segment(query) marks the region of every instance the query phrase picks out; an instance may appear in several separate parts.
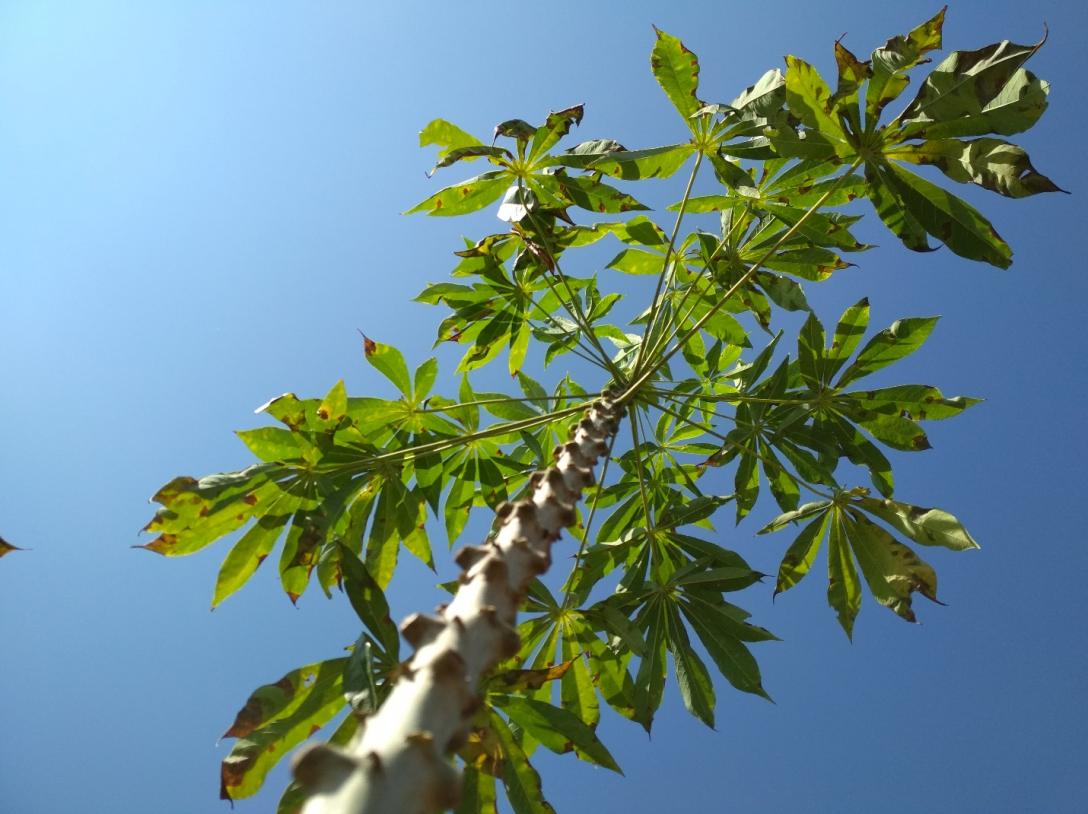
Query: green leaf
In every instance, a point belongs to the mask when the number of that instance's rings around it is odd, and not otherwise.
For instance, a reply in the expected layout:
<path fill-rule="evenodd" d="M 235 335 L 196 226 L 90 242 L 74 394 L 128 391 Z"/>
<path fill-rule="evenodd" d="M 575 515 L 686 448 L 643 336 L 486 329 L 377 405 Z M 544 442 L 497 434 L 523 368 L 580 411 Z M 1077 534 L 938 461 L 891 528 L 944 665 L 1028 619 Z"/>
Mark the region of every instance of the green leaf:
<path fill-rule="evenodd" d="M 489 715 L 490 728 L 496 735 L 503 754 L 502 776 L 508 799 L 515 814 L 556 814 L 553 808 L 544 798 L 539 775 L 531 765 L 525 752 L 503 720 L 493 710 Z"/>
<path fill-rule="evenodd" d="M 561 647 L 563 661 L 573 661 L 572 668 L 565 673 L 560 680 L 560 695 L 564 707 L 574 712 L 580 720 L 592 727 L 596 727 L 600 717 L 599 706 L 592 680 L 585 660 L 577 642 L 577 634 L 584 624 L 580 622 L 572 624 L 564 637 Z"/>
<path fill-rule="evenodd" d="M 852 638 L 852 632 L 854 621 L 860 609 L 861 595 L 860 585 L 851 550 L 841 514 L 838 510 L 834 510 L 830 519 L 828 571 L 829 581 L 827 594 L 829 603 L 836 612 L 840 623 L 848 637 Z"/>
<path fill-rule="evenodd" d="M 507 164 L 514 158 L 508 149 L 493 146 L 481 145 L 472 145 L 450 150 L 435 164 L 431 171 L 431 175 L 438 169 L 463 161 L 471 160 L 481 157 L 486 157 L 494 164 Z"/>
<path fill-rule="evenodd" d="M 826 375 L 831 378 L 839 371 L 853 353 L 868 327 L 870 310 L 868 298 L 864 298 L 845 310 L 835 328 L 830 349 L 826 354 L 824 363 L 827 369 Z"/>
<path fill-rule="evenodd" d="M 491 171 L 444 188 L 405 212 L 407 214 L 422 212 L 436 216 L 455 216 L 477 211 L 499 199 L 509 186 L 510 176 L 505 171 Z"/>
<path fill-rule="evenodd" d="M 779 568 L 774 595 L 785 592 L 800 582 L 810 571 L 826 533 L 831 513 L 825 510 L 829 504 L 825 504 L 819 515 L 803 529 L 784 555 Z"/>
<path fill-rule="evenodd" d="M 915 216 L 910 212 L 893 185 L 892 170 L 889 165 L 867 162 L 865 168 L 865 176 L 869 184 L 869 198 L 882 221 L 895 236 L 899 238 L 908 249 L 918 252 L 930 252 L 936 250 L 929 245 L 926 230 Z"/>
<path fill-rule="evenodd" d="M 703 607 L 698 607 L 683 605 L 685 616 L 721 673 L 736 689 L 770 699 L 763 687 L 758 665 L 748 648 L 731 633 L 731 626 L 722 623 L 734 621 L 721 613 L 710 613 Z"/>
<path fill-rule="evenodd" d="M 689 126 L 693 128 L 694 122 L 690 119 L 704 105 L 698 98 L 699 63 L 697 57 L 678 39 L 655 27 L 657 39 L 651 54 L 651 67 L 655 77 L 669 99 Z"/>
<path fill-rule="evenodd" d="M 943 60 L 924 81 L 916 97 L 897 119 L 902 129 L 901 137 L 922 137 L 934 139 L 995 133 L 1008 136 L 1030 128 L 1046 109 L 1049 86 L 1021 67 L 1043 44 L 1023 45 L 1002 41 L 974 51 L 955 51 Z"/>
<path fill-rule="evenodd" d="M 824 371 L 825 337 L 823 326 L 814 313 L 810 313 L 798 334 L 798 362 L 800 373 L 805 382 L 815 389 L 819 389 L 826 380 L 826 375 Z"/>
<path fill-rule="evenodd" d="M 364 343 L 365 357 L 368 362 L 394 384 L 403 395 L 408 398 L 412 397 L 411 380 L 406 363 L 400 351 L 392 346 L 375 342 L 364 336 Z"/>
<path fill-rule="evenodd" d="M 847 535 L 867 583 L 875 599 L 909 622 L 917 622 L 912 606 L 911 595 L 917 591 L 936 603 L 937 580 L 935 571 L 906 546 L 898 542 L 887 532 L 862 516 L 843 518 Z"/>
<path fill-rule="evenodd" d="M 862 349 L 853 363 L 847 368 L 838 381 L 839 387 L 889 365 L 915 352 L 926 340 L 938 321 L 938 317 L 900 319 L 873 337 Z"/>
<path fill-rule="evenodd" d="M 950 178 L 961 183 L 972 183 L 1011 198 L 1021 198 L 1044 192 L 1059 192 L 1063 191 L 1048 178 L 1037 172 L 1024 149 L 1007 142 L 990 138 L 981 138 L 969 141 L 946 139 L 928 141 L 918 145 L 904 145 L 888 152 L 887 157 L 918 164 L 936 166 Z"/>
<path fill-rule="evenodd" d="M 830 144 L 835 154 L 841 157 L 850 156 L 854 152 L 840 123 L 833 113 L 830 89 L 814 68 L 806 62 L 793 56 L 786 56 L 787 70 L 785 77 L 786 100 L 791 112 L 808 127 L 818 132 L 820 136 Z"/>
<path fill-rule="evenodd" d="M 856 500 L 856 504 L 865 511 L 879 518 L 898 531 L 917 543 L 929 546 L 941 546 L 958 551 L 976 549 L 980 547 L 958 519 L 949 513 L 935 508 L 925 508 L 889 499 L 879 500 L 862 496 Z"/>
<path fill-rule="evenodd" d="M 339 380 L 330 390 L 317 408 L 317 415 L 321 420 L 336 423 L 346 416 L 348 412 L 348 400 L 343 380 Z"/>
<path fill-rule="evenodd" d="M 624 180 L 640 180 L 650 178 L 664 179 L 673 175 L 687 160 L 694 153 L 694 147 L 689 143 L 679 144 L 633 151 L 607 152 L 597 156 L 587 154 L 578 156 L 568 155 L 559 157 L 559 163 L 569 166 L 587 169 Z"/>
<path fill-rule="evenodd" d="M 663 268 L 664 256 L 636 249 L 625 249 L 615 256 L 606 266 L 628 274 L 639 275 L 659 274 Z"/>
<path fill-rule="evenodd" d="M 298 511 L 293 517 L 281 554 L 279 565 L 281 585 L 292 603 L 296 603 L 309 585 L 311 574 L 319 559 L 320 551 L 328 530 L 328 518 L 324 508 L 320 507 L 315 509 Z"/>
<path fill-rule="evenodd" d="M 557 754 L 563 754 L 573 750 L 581 759 L 614 771 L 622 775 L 622 771 L 612 756 L 590 728 L 572 712 L 532 698 L 516 696 L 507 696 L 501 701 L 501 706 L 511 720 L 547 748 Z"/>
<path fill-rule="evenodd" d="M 878 440 L 890 447 L 903 451 L 918 451 L 930 449 L 931 445 L 926 434 L 919 425 L 907 418 L 897 415 L 888 415 L 877 414 L 865 416 L 855 417 L 859 424 Z"/>
<path fill-rule="evenodd" d="M 235 433 L 255 456 L 264 462 L 276 462 L 300 458 L 304 450 L 304 445 L 299 435 L 281 427 L 262 427 L 249 430 L 239 431 Z"/>
<path fill-rule="evenodd" d="M 374 634 L 391 658 L 396 659 L 399 651 L 399 633 L 391 618 L 388 604 L 382 590 L 360 559 L 347 546 L 340 546 L 341 565 L 343 572 L 344 590 L 354 610 L 367 629 Z"/>
<path fill-rule="evenodd" d="M 873 483 L 883 496 L 890 497 L 894 490 L 894 479 L 891 466 L 884 454 L 855 427 L 849 422 L 834 414 L 818 424 L 818 432 L 834 439 L 842 455 L 846 456 L 850 462 L 868 469 Z"/>
<path fill-rule="evenodd" d="M 438 370 L 438 364 L 436 358 L 432 357 L 422 363 L 416 370 L 414 375 L 412 392 L 414 401 L 418 403 L 422 402 L 430 392 L 436 378 Z"/>
<path fill-rule="evenodd" d="M 804 504 L 796 509 L 782 513 L 768 523 L 756 533 L 763 534 L 778 531 L 790 524 L 812 517 L 825 511 L 831 504 L 827 499 Z"/>
<path fill-rule="evenodd" d="M 440 118 L 431 121 L 420 131 L 419 138 L 420 147 L 436 144 L 442 148 L 438 154 L 440 160 L 454 150 L 481 144 L 479 140 L 448 121 Z"/>
<path fill-rule="evenodd" d="M 254 465 L 240 471 L 208 476 L 199 480 L 189 477 L 177 477 L 157 491 L 152 500 L 162 506 L 142 531 L 159 534 L 157 538 L 139 547 L 170 557 L 192 554 L 244 525 L 254 515 L 266 511 L 265 507 L 280 499 L 283 493 L 272 477 L 283 474 L 283 468 L 276 464 L 265 463 Z"/>
<path fill-rule="evenodd" d="M 939 239 L 956 254 L 969 259 L 985 262 L 1000 268 L 1007 268 L 1011 263 L 1012 251 L 990 222 L 968 203 L 916 174 L 891 164 L 883 178 L 905 208 L 929 234 Z"/>
<path fill-rule="evenodd" d="M 346 705 L 340 683 L 346 659 L 339 658 L 306 666 L 290 672 L 276 683 L 260 687 L 250 697 L 223 737 L 239 738 L 221 765 L 221 799 L 239 799 L 251 796 L 260 789 L 269 771 L 297 745 L 310 736 L 315 728 L 323 726 Z"/>
<path fill-rule="evenodd" d="M 777 69 L 770 69 L 762 75 L 756 83 L 746 88 L 730 103 L 730 107 L 742 111 L 750 117 L 766 117 L 780 109 L 785 101 L 785 80 L 781 72 Z"/>
<path fill-rule="evenodd" d="M 924 385 L 900 385 L 886 388 L 840 394 L 838 399 L 846 400 L 867 411 L 899 415 L 919 421 L 947 419 L 958 415 L 968 408 L 980 403 L 980 399 L 961 396 L 946 398 L 938 388 Z"/>
<path fill-rule="evenodd" d="M 555 178 L 563 192 L 570 202 L 588 211 L 603 213 L 618 213 L 636 210 L 648 210 L 646 206 L 631 196 L 615 188 L 587 176 L 571 176 L 556 173 Z"/>
<path fill-rule="evenodd" d="M 705 665 L 692 647 L 679 614 L 674 608 L 669 611 L 667 642 L 669 649 L 673 656 L 674 668 L 680 695 L 686 709 L 710 728 L 714 727 L 715 694 L 712 681 Z"/>
<path fill-rule="evenodd" d="M 584 111 L 584 106 L 579 104 L 559 111 L 550 113 L 547 118 L 544 125 L 535 131 L 529 153 L 529 160 L 533 160 L 539 156 L 543 155 L 563 137 L 568 134 L 572 126 L 580 124 Z"/>
<path fill-rule="evenodd" d="M 908 35 L 893 37 L 872 53 L 871 63 L 872 75 L 866 91 L 866 127 L 870 132 L 876 129 L 880 113 L 888 103 L 898 97 L 908 82 L 906 72 L 920 63 L 926 54 L 942 47 L 942 29 L 946 9 L 942 8 L 935 16 L 911 31 Z"/>
<path fill-rule="evenodd" d="M 477 770 L 469 766 L 465 766 L 462 773 L 460 799 L 454 814 L 498 814 L 496 799 L 496 785 L 494 777 L 482 771 Z"/>
<path fill-rule="evenodd" d="M 245 584 L 272 550 L 280 537 L 291 514 L 264 515 L 238 540 L 224 560 L 217 576 L 212 603 L 213 609 Z"/>

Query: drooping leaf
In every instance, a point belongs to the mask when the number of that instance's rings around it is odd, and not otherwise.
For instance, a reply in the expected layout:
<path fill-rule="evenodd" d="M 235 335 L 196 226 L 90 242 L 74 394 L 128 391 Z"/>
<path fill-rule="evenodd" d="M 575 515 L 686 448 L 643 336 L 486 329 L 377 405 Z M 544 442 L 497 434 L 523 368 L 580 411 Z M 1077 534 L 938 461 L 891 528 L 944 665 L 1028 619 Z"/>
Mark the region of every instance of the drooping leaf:
<path fill-rule="evenodd" d="M 399 633 L 391 618 L 388 604 L 381 588 L 370 574 L 363 562 L 347 546 L 341 546 L 341 559 L 344 590 L 352 606 L 363 623 L 377 638 L 391 657 L 395 659 L 399 651 Z"/>
<path fill-rule="evenodd" d="M 827 594 L 829 604 L 836 611 L 840 624 L 848 637 L 852 638 L 854 621 L 860 609 L 861 590 L 852 552 L 840 513 L 834 510 L 829 521 L 828 589 Z"/>
<path fill-rule="evenodd" d="M 548 749 L 558 754 L 574 751 L 583 760 L 623 774 L 617 763 L 589 726 L 569 710 L 527 697 L 507 696 L 501 702 L 501 706 L 513 722 L 517 724 Z"/>
<path fill-rule="evenodd" d="M 491 712 L 488 718 L 491 730 L 495 733 L 503 754 L 502 777 L 508 800 L 516 814 L 555 814 L 554 810 L 544 797 L 539 775 L 529 762 L 528 756 L 504 722 L 496 713 Z"/>
<path fill-rule="evenodd" d="M 860 508 L 883 521 L 915 542 L 923 545 L 938 546 L 960 551 L 980 548 L 978 544 L 958 519 L 949 513 L 935 508 L 925 508 L 889 499 L 879 500 L 862 496 L 855 501 Z"/>
<path fill-rule="evenodd" d="M 937 581 L 935 571 L 906 546 L 898 542 L 887 532 L 867 519 L 858 515 L 845 515 L 843 523 L 852 548 L 871 592 L 877 601 L 908 621 L 915 623 L 916 619 L 910 598 L 915 591 L 936 602 Z"/>
<path fill-rule="evenodd" d="M 260 789 L 269 771 L 298 744 L 311 735 L 314 730 L 323 726 L 346 705 L 340 686 L 345 659 L 340 658 L 309 665 L 292 671 L 275 683 L 258 688 L 250 697 L 224 736 L 238 739 L 221 765 L 220 799 L 239 799 L 250 796 Z"/>
<path fill-rule="evenodd" d="M 1022 148 L 1001 140 L 990 138 L 980 138 L 968 141 L 953 139 L 930 140 L 918 145 L 904 145 L 889 153 L 889 157 L 918 164 L 936 166 L 950 178 L 961 183 L 973 183 L 1007 197 L 1020 198 L 1044 192 L 1063 191 L 1051 180 L 1036 171 L 1027 154 Z"/>

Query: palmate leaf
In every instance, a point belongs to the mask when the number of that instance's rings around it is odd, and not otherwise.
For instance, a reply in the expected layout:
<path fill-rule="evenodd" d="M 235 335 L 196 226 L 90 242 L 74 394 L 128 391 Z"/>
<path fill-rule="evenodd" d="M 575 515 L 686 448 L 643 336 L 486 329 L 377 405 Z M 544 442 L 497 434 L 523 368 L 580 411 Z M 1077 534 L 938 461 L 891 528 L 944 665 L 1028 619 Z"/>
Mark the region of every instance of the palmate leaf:
<path fill-rule="evenodd" d="M 957 254 L 1003 268 L 1011 264 L 1011 250 L 985 217 L 963 200 L 903 167 L 903 162 L 935 164 L 955 181 L 975 184 L 1012 197 L 1059 191 L 1058 185 L 1036 171 L 1023 148 L 993 138 L 961 143 L 955 137 L 1017 133 L 1031 126 L 1045 109 L 1048 85 L 1022 69 L 1023 63 L 1043 45 L 1025 46 L 1002 42 L 972 52 L 954 52 L 930 73 L 915 98 L 900 115 L 882 127 L 879 123 L 881 109 L 907 86 L 907 72 L 940 46 L 944 10 L 906 36 L 893 38 L 873 54 L 871 62 L 861 62 L 838 42 L 835 47 L 840 79 L 835 94 L 808 63 L 788 56 L 786 77 L 787 101 L 791 114 L 804 124 L 800 133 L 781 121 L 767 133 L 780 155 L 863 163 L 871 201 L 884 223 L 909 249 L 931 251 L 927 236 L 938 239 Z M 858 90 L 866 80 L 864 125 Z"/>
<path fill-rule="evenodd" d="M 379 585 L 389 584 L 401 544 L 429 565 L 432 559 L 424 524 L 426 495 L 423 482 L 411 484 L 412 476 L 422 467 L 378 466 L 372 463 L 380 445 L 393 451 L 421 433 L 457 432 L 457 426 L 432 414 L 416 412 L 420 404 L 411 397 L 425 398 L 435 373 L 433 359 L 415 371 L 416 392 L 399 351 L 366 339 L 375 366 L 406 394 L 397 403 L 374 399 L 348 399 L 341 381 L 322 399 L 300 399 L 288 393 L 259 408 L 286 425 L 239 432 L 239 437 L 262 462 L 242 470 L 201 479 L 175 478 L 152 497 L 161 507 L 144 529 L 158 537 L 141 547 L 170 557 L 191 554 L 252 523 L 228 552 L 215 583 L 213 607 L 239 589 L 283 539 L 278 568 L 284 591 L 294 603 L 306 589 L 315 570 L 326 595 L 341 581 L 341 544 L 363 556 Z"/>
<path fill-rule="evenodd" d="M 886 529 L 864 516 L 868 513 L 915 542 L 925 545 L 937 545 L 960 551 L 979 547 L 956 517 L 939 509 L 925 509 L 896 501 L 871 499 L 862 488 L 838 494 L 835 500 L 809 504 L 796 511 L 782 514 L 760 530 L 760 534 L 776 531 L 803 520 L 808 521 L 783 558 L 779 570 L 775 594 L 787 591 L 807 575 L 823 542 L 827 540 L 829 576 L 828 598 L 848 636 L 852 635 L 854 621 L 860 608 L 860 585 L 858 570 L 875 599 L 907 621 L 916 622 L 911 596 L 916 592 L 937 603 L 937 579 L 934 570 Z"/>
<path fill-rule="evenodd" d="M 502 122 L 495 129 L 495 138 L 504 137 L 516 141 L 517 155 L 504 147 L 486 145 L 445 120 L 433 120 L 421 133 L 421 145 L 436 144 L 440 146 L 439 158 L 432 172 L 459 162 L 483 157 L 500 168 L 441 189 L 409 210 L 405 214 L 421 212 L 438 216 L 464 215 L 477 211 L 506 196 L 498 214 L 501 220 L 537 226 L 541 220 L 553 219 L 571 205 L 597 212 L 621 212 L 647 208 L 629 195 L 600 182 L 599 176 L 561 177 L 556 170 L 561 158 L 548 153 L 583 118 L 582 104 L 548 114 L 545 124 L 536 127 L 518 118 Z M 591 143 L 591 150 L 613 151 L 615 142 L 600 140 Z M 579 161 L 565 162 L 570 167 L 580 167 Z M 579 151 L 585 156 L 587 147 Z"/>
<path fill-rule="evenodd" d="M 766 630 L 747 622 L 748 613 L 722 599 L 723 592 L 741 590 L 762 578 L 740 556 L 707 541 L 674 531 L 648 534 L 627 555 L 628 561 L 642 557 L 639 547 L 653 560 L 649 579 L 625 584 L 624 590 L 594 607 L 621 612 L 634 626 L 643 644 L 635 686 L 640 702 L 653 712 L 661 704 L 666 678 L 666 653 L 671 654 L 682 700 L 689 712 L 710 726 L 714 725 L 715 692 L 705 665 L 693 649 L 687 630 L 693 630 L 722 674 L 737 689 L 766 697 L 757 664 L 748 649 L 750 643 L 776 639 Z"/>

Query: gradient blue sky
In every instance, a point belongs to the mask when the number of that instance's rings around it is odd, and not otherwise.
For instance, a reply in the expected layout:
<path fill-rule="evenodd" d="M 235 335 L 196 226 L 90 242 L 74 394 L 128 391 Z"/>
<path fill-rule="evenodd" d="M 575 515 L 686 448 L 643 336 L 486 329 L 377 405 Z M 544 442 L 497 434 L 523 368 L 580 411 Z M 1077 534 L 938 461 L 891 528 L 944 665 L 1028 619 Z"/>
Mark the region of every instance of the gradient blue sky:
<path fill-rule="evenodd" d="M 414 363 L 428 356 L 438 311 L 408 302 L 427 282 L 444 279 L 460 234 L 479 236 L 494 227 L 489 215 L 455 222 L 397 214 L 436 188 L 415 134 L 432 117 L 443 116 L 482 136 L 510 116 L 538 120 L 550 109 L 586 102 L 579 138 L 612 137 L 632 147 L 676 141 L 682 128 L 648 70 L 652 22 L 682 38 L 702 59 L 704 97 L 725 100 L 792 52 L 831 72 L 831 44 L 839 35 L 859 55 L 933 14 L 937 4 L 840 3 L 400 4 L 241 2 L 24 2 L 0 2 L 0 532 L 31 551 L 0 560 L 0 810 L 22 814 L 218 812 L 218 763 L 230 746 L 215 742 L 251 690 L 301 664 L 338 655 L 358 632 L 349 604 L 310 593 L 294 609 L 268 570 L 212 614 L 207 609 L 224 546 L 172 561 L 130 549 L 151 511 L 145 499 L 169 477 L 242 467 L 249 456 L 230 431 L 256 425 L 252 409 L 278 393 L 321 394 L 342 376 L 352 393 L 388 395 L 388 386 L 363 361 L 355 328 L 400 347 Z M 933 451 L 895 460 L 902 499 L 949 508 L 964 519 L 985 548 L 969 555 L 933 554 L 947 608 L 925 604 L 915 627 L 866 601 L 851 645 L 841 633 L 814 578 L 771 605 L 769 586 L 750 589 L 741 600 L 783 640 L 757 649 L 774 705 L 720 687 L 716 733 L 687 716 L 671 693 L 650 741 L 635 726 L 607 717 L 600 731 L 628 775 L 621 778 L 566 758 L 540 757 L 546 793 L 561 813 L 646 811 L 817 812 L 1072 812 L 1088 810 L 1084 787 L 1088 653 L 1083 618 L 1085 414 L 1084 309 L 1084 4 L 961 2 L 949 9 L 944 42 L 969 49 L 1003 38 L 1033 43 L 1049 22 L 1050 40 L 1032 69 L 1053 83 L 1050 112 L 1024 142 L 1040 170 L 1074 193 L 1016 202 L 974 195 L 1016 251 L 1014 269 L 1003 273 L 941 253 L 911 256 L 871 223 L 859 232 L 884 244 L 809 297 L 827 321 L 865 293 L 873 300 L 874 327 L 908 315 L 945 315 L 927 349 L 899 366 L 894 376 L 989 399 L 957 421 L 932 428 Z M 398 615 L 439 600 L 432 576 L 406 559 L 390 598 Z M 754 538 L 755 523 L 720 532 L 758 568 L 772 572 L 788 539 Z M 285 780 L 280 772 L 265 795 L 236 804 L 239 813 L 270 811 Z"/>

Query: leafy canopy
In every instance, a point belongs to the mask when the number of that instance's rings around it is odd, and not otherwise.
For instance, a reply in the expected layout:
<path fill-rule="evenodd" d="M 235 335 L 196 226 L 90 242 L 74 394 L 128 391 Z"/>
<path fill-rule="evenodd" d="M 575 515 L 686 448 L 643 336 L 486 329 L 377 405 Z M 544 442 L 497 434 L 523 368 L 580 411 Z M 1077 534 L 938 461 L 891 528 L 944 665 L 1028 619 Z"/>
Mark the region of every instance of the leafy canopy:
<path fill-rule="evenodd" d="M 331 741 L 343 743 L 382 700 L 399 671 L 401 645 L 384 597 L 404 549 L 433 569 L 435 533 L 454 546 L 473 514 L 519 496 L 592 399 L 609 387 L 621 391 L 627 420 L 580 520 L 580 544 L 570 573 L 532 584 L 519 652 L 487 679 L 471 736 L 458 753 L 466 771 L 460 812 L 495 812 L 499 783 L 517 814 L 551 812 L 530 759 L 539 747 L 620 771 L 594 730 L 606 706 L 649 730 L 672 674 L 686 709 L 711 727 L 716 723 L 715 671 L 740 691 L 768 698 L 752 645 L 776 639 L 741 607 L 735 595 L 766 578 L 723 542 L 715 524 L 742 520 L 768 499 L 779 513 L 759 534 L 799 528 L 780 561 L 774 592 L 786 592 L 806 576 L 826 548 L 828 602 L 849 636 L 865 592 L 905 620 L 915 621 L 915 594 L 937 602 L 937 575 L 914 547 L 978 548 L 960 520 L 942 509 L 915 506 L 898 497 L 889 451 L 913 453 L 930 448 L 924 424 L 957 416 L 979 399 L 946 395 L 932 384 L 889 384 L 887 368 L 922 348 L 938 318 L 909 316 L 873 333 L 864 297 L 826 327 L 810 307 L 804 290 L 850 267 L 869 248 L 851 234 L 866 199 L 908 250 L 928 252 L 939 242 L 963 257 L 1004 269 L 1013 252 L 981 212 L 915 167 L 933 166 L 949 179 L 1015 198 L 1058 190 L 1021 148 L 1002 139 L 1031 128 L 1046 108 L 1049 85 L 1022 67 L 1039 48 L 1004 42 L 949 54 L 921 79 L 915 97 L 891 118 L 884 111 L 908 89 L 909 74 L 940 48 L 944 9 L 907 34 L 891 38 L 863 61 L 837 42 L 835 87 L 794 55 L 723 104 L 701 98 L 699 59 L 676 38 L 657 30 L 650 61 L 653 74 L 678 114 L 676 144 L 630 149 L 608 138 L 562 145 L 584 116 L 581 104 L 551 113 L 539 126 L 514 118 L 497 125 L 490 144 L 439 118 L 422 129 L 420 144 L 439 148 L 435 171 L 481 160 L 492 169 L 440 189 L 408 211 L 438 216 L 466 215 L 497 204 L 502 230 L 465 242 L 447 281 L 428 285 L 416 299 L 442 310 L 434 344 L 461 346 L 455 381 L 439 389 L 436 357 L 411 367 L 397 348 L 364 337 L 365 360 L 389 383 L 385 395 L 348 396 L 341 381 L 320 399 L 281 395 L 259 409 L 279 423 L 238 433 L 258 461 L 242 471 L 172 481 L 157 492 L 146 548 L 167 556 L 187 555 L 232 537 L 213 591 L 213 607 L 235 593 L 277 548 L 280 583 L 293 602 L 315 581 L 325 594 L 346 593 L 364 628 L 347 656 L 299 668 L 252 694 L 225 735 L 238 739 L 222 769 L 222 796 L 245 797 L 258 789 L 272 765 L 316 728 L 332 725 Z M 686 167 L 689 174 L 670 226 L 659 224 L 621 184 L 673 177 Z M 469 375 L 501 358 L 517 385 L 513 393 L 477 391 Z M 625 275 L 648 275 L 655 294 L 624 317 Z M 578 249 L 610 241 L 617 252 L 601 269 L 584 268 Z M 778 328 L 783 310 L 808 314 L 794 339 Z M 573 354 L 581 362 L 545 385 L 536 379 Z M 696 178 L 710 171 L 714 193 L 693 195 Z M 302 793 L 292 784 L 279 808 L 295 811 Z M 685 224 L 706 213 L 718 216 L 713 230 Z"/>

